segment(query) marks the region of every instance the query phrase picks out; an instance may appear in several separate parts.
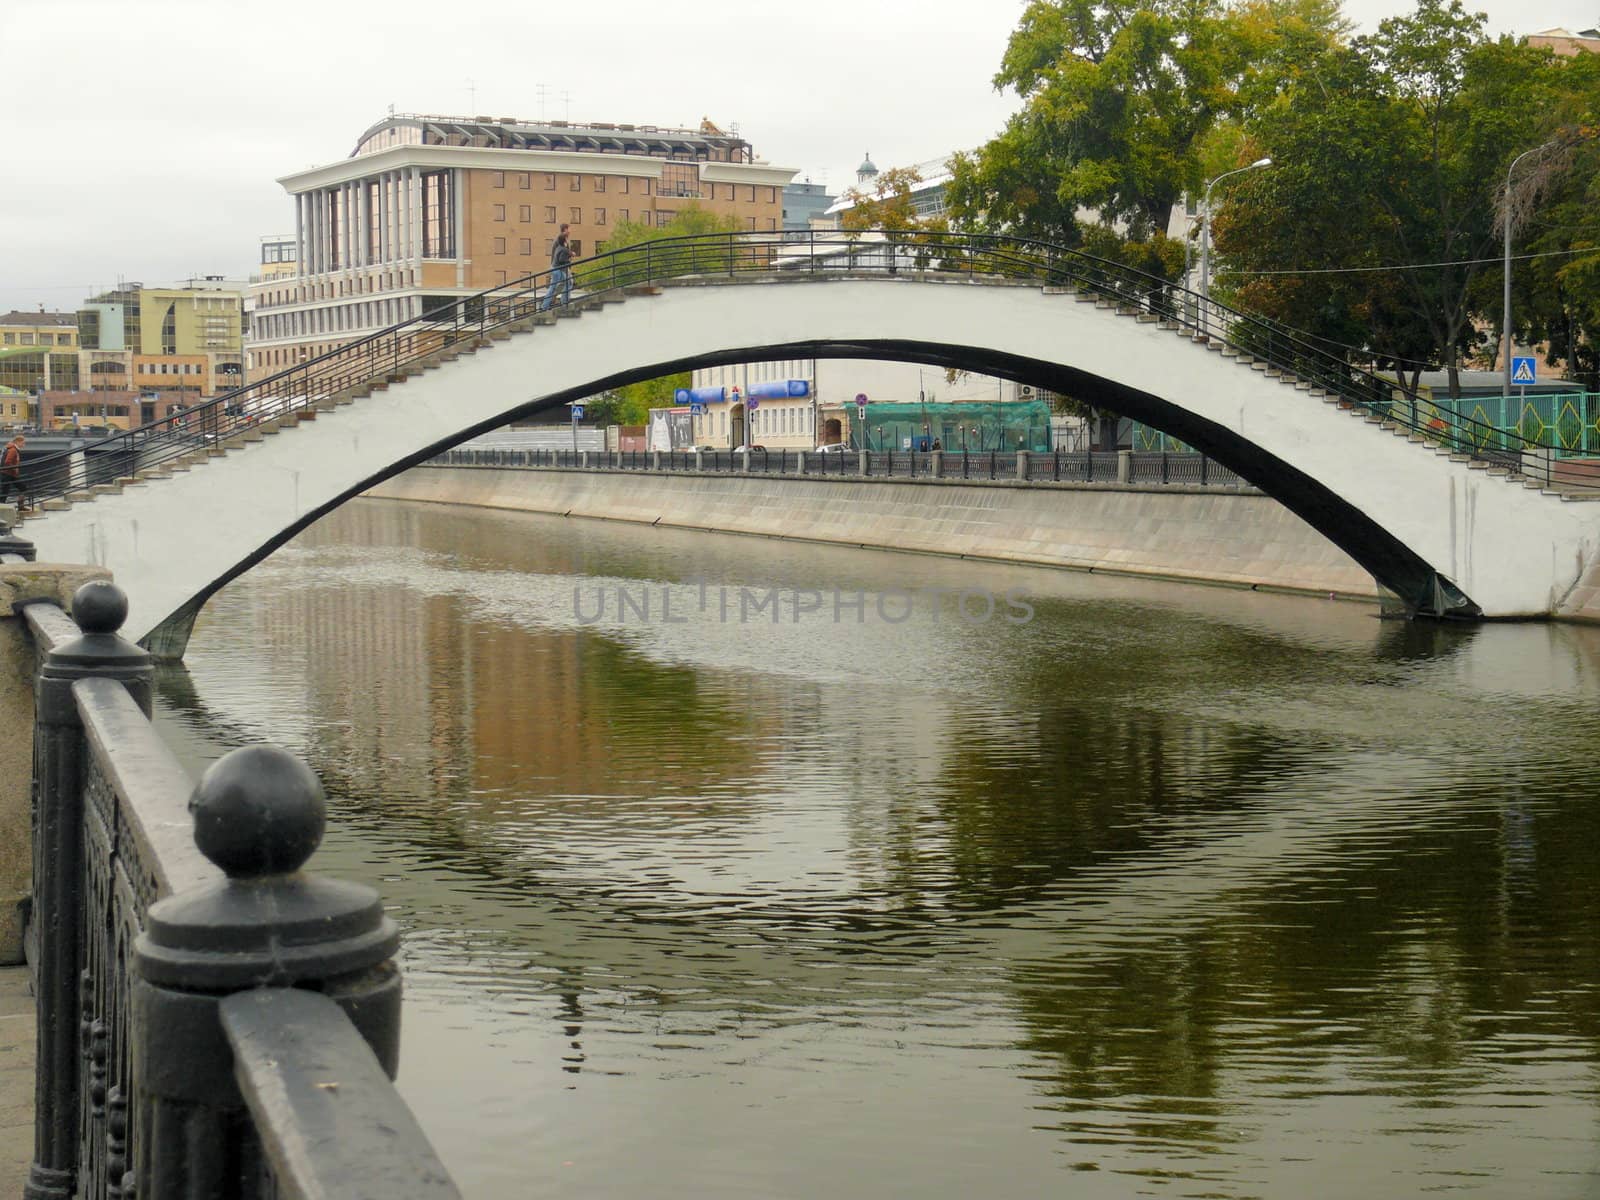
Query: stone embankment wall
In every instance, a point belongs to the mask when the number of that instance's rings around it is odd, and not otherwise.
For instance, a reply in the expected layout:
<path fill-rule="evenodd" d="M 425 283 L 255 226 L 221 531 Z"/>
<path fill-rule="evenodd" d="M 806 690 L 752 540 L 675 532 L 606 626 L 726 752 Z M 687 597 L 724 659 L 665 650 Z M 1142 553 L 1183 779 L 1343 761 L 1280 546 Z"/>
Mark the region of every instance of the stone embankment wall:
<path fill-rule="evenodd" d="M 881 479 L 822 479 L 788 476 L 439 467 L 421 467 L 398 476 L 365 493 L 370 497 L 454 504 L 959 556 L 972 558 L 1372 600 L 1379 596 L 1375 581 L 1358 564 L 1280 504 L 1265 495 L 1222 489 Z"/>

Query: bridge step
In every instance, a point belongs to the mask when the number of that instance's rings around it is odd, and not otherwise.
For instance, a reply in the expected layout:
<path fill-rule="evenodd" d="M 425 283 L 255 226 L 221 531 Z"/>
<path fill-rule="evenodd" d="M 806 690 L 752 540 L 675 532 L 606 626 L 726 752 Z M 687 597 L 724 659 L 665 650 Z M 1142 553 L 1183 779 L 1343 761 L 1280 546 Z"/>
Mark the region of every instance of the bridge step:
<path fill-rule="evenodd" d="M 120 494 L 122 490 L 122 485 L 115 483 L 109 484 L 101 484 L 93 485 L 89 490 L 93 495 Z"/>
<path fill-rule="evenodd" d="M 1149 324 L 1157 322 L 1159 318 L 1156 314 L 1144 313 L 1140 312 L 1137 316 L 1137 322 L 1144 324 Z"/>
<path fill-rule="evenodd" d="M 94 493 L 89 490 L 79 490 L 67 493 L 65 500 L 68 503 L 88 502 L 94 499 Z"/>
<path fill-rule="evenodd" d="M 42 511 L 47 512 L 59 512 L 69 510 L 72 506 L 71 501 L 66 499 L 51 499 L 45 501 L 39 506 Z"/>

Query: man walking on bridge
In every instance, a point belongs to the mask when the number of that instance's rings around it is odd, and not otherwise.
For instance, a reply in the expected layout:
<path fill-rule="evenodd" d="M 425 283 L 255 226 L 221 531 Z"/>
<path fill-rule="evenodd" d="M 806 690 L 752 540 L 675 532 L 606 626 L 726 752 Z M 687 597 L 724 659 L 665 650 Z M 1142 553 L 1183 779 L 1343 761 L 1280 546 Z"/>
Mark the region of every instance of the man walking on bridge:
<path fill-rule="evenodd" d="M 549 288 L 541 306 L 541 311 L 546 311 L 551 308 L 558 290 L 561 292 L 561 301 L 564 305 L 569 301 L 572 287 L 571 254 L 569 246 L 569 224 L 563 223 L 560 227 L 559 235 L 552 247 L 551 258 L 552 273 Z"/>

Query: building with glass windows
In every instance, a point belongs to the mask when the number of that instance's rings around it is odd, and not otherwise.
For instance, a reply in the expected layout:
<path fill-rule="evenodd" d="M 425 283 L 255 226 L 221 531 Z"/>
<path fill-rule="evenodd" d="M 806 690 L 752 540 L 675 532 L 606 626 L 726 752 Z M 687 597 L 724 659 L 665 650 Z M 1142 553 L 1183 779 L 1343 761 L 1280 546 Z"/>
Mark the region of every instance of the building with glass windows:
<path fill-rule="evenodd" d="M 609 231 L 622 222 L 665 227 L 687 204 L 736 218 L 744 230 L 777 232 L 782 226 L 782 192 L 796 171 L 760 162 L 749 142 L 706 121 L 695 131 L 640 125 L 391 114 L 361 134 L 349 158 L 280 178 L 295 207 L 295 276 L 262 281 L 252 289 L 251 370 L 256 379 L 443 304 L 545 269 L 560 224 L 568 224 L 575 258 L 603 251 Z"/>

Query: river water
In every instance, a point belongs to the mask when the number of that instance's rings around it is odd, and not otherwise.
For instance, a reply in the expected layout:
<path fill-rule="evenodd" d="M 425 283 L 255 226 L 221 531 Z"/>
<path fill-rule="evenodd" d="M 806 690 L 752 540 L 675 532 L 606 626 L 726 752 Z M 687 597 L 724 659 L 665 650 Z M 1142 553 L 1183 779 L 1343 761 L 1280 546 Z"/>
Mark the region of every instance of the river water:
<path fill-rule="evenodd" d="M 330 790 L 330 834 L 314 865 L 379 887 L 402 927 L 407 994 L 401 1087 L 469 1197 L 716 1198 L 1409 1196 L 1576 1197 L 1600 1195 L 1600 762 L 1595 738 L 1600 631 L 1560 626 L 1441 628 L 1380 620 L 1364 605 L 527 515 L 362 500 L 342 510 L 217 596 L 201 619 L 186 664 L 160 678 L 159 720 L 196 767 L 235 745 L 272 739 L 308 757 Z"/>

